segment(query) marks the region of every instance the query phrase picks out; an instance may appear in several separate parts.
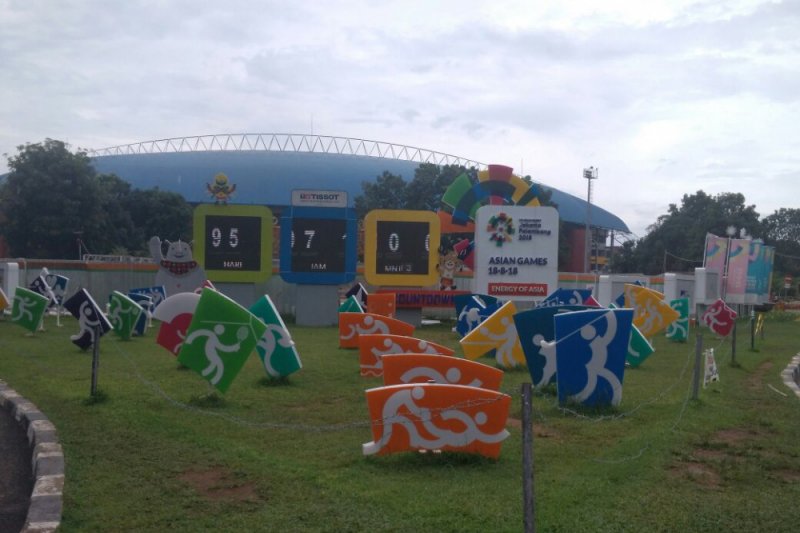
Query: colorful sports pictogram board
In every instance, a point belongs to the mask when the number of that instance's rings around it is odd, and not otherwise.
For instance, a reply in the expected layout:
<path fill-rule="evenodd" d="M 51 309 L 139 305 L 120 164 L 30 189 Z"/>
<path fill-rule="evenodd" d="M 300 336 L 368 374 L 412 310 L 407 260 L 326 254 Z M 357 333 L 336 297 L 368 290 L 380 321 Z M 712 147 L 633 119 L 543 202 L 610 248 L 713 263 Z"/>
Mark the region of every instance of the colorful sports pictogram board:
<path fill-rule="evenodd" d="M 406 354 L 388 354 L 383 356 L 383 377 L 385 386 L 408 383 L 429 383 L 452 384 L 483 388 L 493 390 L 499 390 L 504 374 L 502 370 L 478 362 L 456 357 L 442 357 L 438 355 L 411 353 Z"/>
<path fill-rule="evenodd" d="M 339 306 L 338 311 L 339 313 L 344 312 L 351 312 L 362 313 L 365 311 L 355 296 L 350 296 Z"/>
<path fill-rule="evenodd" d="M 112 329 L 111 323 L 86 289 L 81 289 L 64 302 L 63 307 L 69 311 L 79 322 L 80 331 L 77 334 L 70 336 L 70 340 L 80 348 L 85 350 L 94 345 L 96 340 Z"/>
<path fill-rule="evenodd" d="M 631 335 L 628 347 L 628 352 L 626 357 L 626 361 L 628 365 L 634 368 L 642 364 L 649 356 L 655 352 L 654 348 L 648 340 L 633 324 L 631 327 Z"/>
<path fill-rule="evenodd" d="M 250 312 L 228 297 L 211 289 L 204 289 L 200 296 L 196 309 L 178 356 L 178 362 L 193 370 L 222 392 L 226 392 L 268 327 Z"/>
<path fill-rule="evenodd" d="M 705 313 L 701 316 L 701 322 L 707 326 L 712 332 L 721 337 L 727 337 L 731 332 L 738 314 L 726 304 L 722 299 L 718 299 L 706 309 Z"/>
<path fill-rule="evenodd" d="M 393 318 L 396 313 L 396 302 L 397 298 L 395 293 L 372 293 L 367 296 L 367 311 L 370 313 L 377 314 Z"/>
<path fill-rule="evenodd" d="M 0 287 L 0 312 L 4 311 L 6 309 L 11 306 L 11 303 L 8 298 L 4 291 Z"/>
<path fill-rule="evenodd" d="M 456 331 L 463 337 L 476 328 L 487 318 L 500 309 L 502 305 L 495 297 L 485 297 L 482 295 L 471 294 L 473 295 L 455 296 L 454 300 L 456 304 L 457 312 L 457 318 Z"/>
<path fill-rule="evenodd" d="M 145 294 L 129 292 L 127 296 L 142 307 L 143 311 L 134 327 L 134 335 L 142 336 L 145 334 L 147 327 L 151 325 L 152 315 L 154 308 L 152 297 Z"/>
<path fill-rule="evenodd" d="M 509 436 L 509 432 L 505 429 L 511 398 L 504 394 L 487 389 L 457 385 L 429 384 L 405 384 L 368 389 L 366 395 L 372 429 L 373 440 L 363 445 L 362 450 L 365 455 L 378 455 L 419 450 L 433 451 L 438 450 L 477 454 L 496 459 L 500 454 L 502 442 Z"/>
<path fill-rule="evenodd" d="M 690 305 L 689 298 L 679 298 L 670 301 L 670 306 L 679 314 L 679 318 L 671 323 L 667 328 L 666 335 L 670 340 L 677 342 L 684 342 L 688 339 L 689 325 L 689 317 Z"/>
<path fill-rule="evenodd" d="M 534 387 L 540 388 L 556 381 L 556 359 L 555 346 L 547 343 L 555 339 L 554 317 L 558 314 L 588 309 L 586 306 L 572 306 L 555 306 L 539 307 L 516 313 L 514 319 L 520 344 L 522 348 Z"/>
<path fill-rule="evenodd" d="M 343 312 L 338 314 L 339 320 L 339 339 L 341 348 L 359 348 L 359 335 L 364 334 L 378 333 L 410 336 L 414 333 L 415 326 L 400 320 L 370 313 L 357 313 Z"/>
<path fill-rule="evenodd" d="M 554 316 L 557 371 L 557 388 L 559 403 L 564 404 L 570 401 L 590 406 L 617 405 L 621 402 L 625 363 L 631 332 L 633 309 L 593 309 L 562 314 Z"/>
<path fill-rule="evenodd" d="M 397 353 L 411 353 L 432 354 L 453 356 L 454 350 L 433 342 L 413 337 L 389 334 L 360 334 L 359 339 L 359 350 L 360 372 L 361 376 L 381 376 L 383 372 L 382 355 Z"/>
<path fill-rule="evenodd" d="M 679 314 L 665 301 L 663 293 L 648 288 L 626 283 L 625 288 L 625 307 L 634 309 L 634 316 L 633 323 L 645 337 L 651 338 L 656 334 L 665 329 L 673 322 L 679 318 Z"/>
<path fill-rule="evenodd" d="M 200 298 L 199 294 L 191 292 L 183 292 L 168 297 L 157 307 L 153 314 L 154 318 L 162 322 L 155 342 L 177 356 L 180 350 Z"/>
<path fill-rule="evenodd" d="M 285 377 L 301 369 L 302 364 L 294 342 L 283 320 L 269 296 L 265 295 L 249 308 L 253 314 L 264 322 L 267 328 L 265 332 L 256 345 L 256 350 L 269 377 L 276 378 Z"/>
<path fill-rule="evenodd" d="M 467 359 L 473 360 L 485 355 L 494 349 L 497 363 L 501 368 L 511 368 L 526 364 L 525 356 L 520 343 L 513 317 L 516 313 L 516 308 L 513 302 L 509 301 L 459 341 Z"/>
<path fill-rule="evenodd" d="M 543 301 L 539 303 L 537 307 L 576 305 L 587 305 L 596 306 L 594 303 L 590 304 L 586 302 L 595 302 L 592 297 L 592 289 L 570 289 L 558 288 L 546 297 Z"/>
<path fill-rule="evenodd" d="M 166 289 L 162 284 L 157 286 L 133 288 L 128 291 L 129 295 L 134 293 L 137 294 L 142 294 L 150 297 L 152 301 L 153 309 L 157 308 L 167 297 Z"/>
<path fill-rule="evenodd" d="M 36 331 L 40 324 L 50 301 L 48 297 L 39 293 L 39 292 L 21 287 L 17 287 L 15 292 L 12 306 L 11 321 L 32 333 Z"/>
<path fill-rule="evenodd" d="M 109 297 L 109 307 L 108 318 L 111 323 L 114 333 L 123 340 L 129 340 L 134 333 L 135 328 L 138 322 L 143 315 L 143 308 L 136 302 L 126 295 L 118 291 L 113 291 Z"/>

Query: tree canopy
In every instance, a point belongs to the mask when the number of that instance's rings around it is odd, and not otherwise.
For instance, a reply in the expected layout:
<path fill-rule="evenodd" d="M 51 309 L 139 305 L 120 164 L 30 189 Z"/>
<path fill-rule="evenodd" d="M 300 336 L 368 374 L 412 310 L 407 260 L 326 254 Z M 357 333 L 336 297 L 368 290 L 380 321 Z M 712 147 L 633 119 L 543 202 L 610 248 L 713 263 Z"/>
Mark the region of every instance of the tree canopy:
<path fill-rule="evenodd" d="M 745 197 L 739 193 L 726 193 L 710 196 L 701 190 L 692 195 L 683 195 L 680 206 L 670 203 L 667 213 L 658 217 L 654 224 L 649 227 L 647 235 L 636 242 L 634 246 L 624 247 L 615 257 L 613 268 L 614 272 L 629 271 L 636 271 L 648 274 L 662 273 L 666 270 L 679 271 L 688 271 L 702 264 L 706 234 L 711 233 L 724 236 L 729 227 L 734 228 L 738 233 L 744 230 L 748 236 L 761 236 L 761 225 L 754 205 L 745 205 Z"/>
<path fill-rule="evenodd" d="M 143 191 L 131 188 L 129 184 L 115 175 L 97 174 L 85 152 L 72 153 L 64 142 L 47 138 L 43 143 L 20 145 L 17 154 L 8 158 L 10 172 L 0 186 L 0 229 L 13 255 L 34 258 L 74 258 L 76 254 L 76 241 L 79 237 L 89 251 L 101 254 L 118 253 L 147 253 L 147 240 L 153 235 L 188 237 L 191 232 L 191 208 L 180 195 L 157 190 Z"/>

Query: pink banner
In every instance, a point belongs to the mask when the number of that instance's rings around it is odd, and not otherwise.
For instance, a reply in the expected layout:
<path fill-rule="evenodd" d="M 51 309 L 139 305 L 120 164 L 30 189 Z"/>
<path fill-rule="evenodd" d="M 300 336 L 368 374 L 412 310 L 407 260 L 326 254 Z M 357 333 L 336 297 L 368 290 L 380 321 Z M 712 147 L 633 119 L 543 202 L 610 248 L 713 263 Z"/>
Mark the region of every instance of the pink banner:
<path fill-rule="evenodd" d="M 749 263 L 750 243 L 750 239 L 731 239 L 728 260 L 728 272 L 727 279 L 726 300 L 736 303 L 743 303 L 744 295 L 746 291 L 748 263 Z"/>
<path fill-rule="evenodd" d="M 728 240 L 726 237 L 721 237 L 708 233 L 706 237 L 704 264 L 705 269 L 715 270 L 721 274 L 724 274 L 724 268 L 727 256 Z"/>

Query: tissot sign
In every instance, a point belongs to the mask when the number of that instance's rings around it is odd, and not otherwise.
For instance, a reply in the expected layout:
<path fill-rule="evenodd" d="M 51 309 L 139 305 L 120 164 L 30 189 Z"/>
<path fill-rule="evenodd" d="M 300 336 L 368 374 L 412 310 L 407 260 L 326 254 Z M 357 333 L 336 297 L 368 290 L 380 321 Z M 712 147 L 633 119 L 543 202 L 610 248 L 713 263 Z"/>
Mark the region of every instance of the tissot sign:
<path fill-rule="evenodd" d="M 557 288 L 558 274 L 558 212 L 553 207 L 533 207 L 489 205 L 479 208 L 476 215 L 475 244 L 475 268 L 476 292 L 510 300 L 541 300 Z"/>
<path fill-rule="evenodd" d="M 343 208 L 347 207 L 347 193 L 344 191 L 320 190 L 293 190 L 292 193 L 291 205 L 296 206 L 321 207 L 336 207 Z"/>

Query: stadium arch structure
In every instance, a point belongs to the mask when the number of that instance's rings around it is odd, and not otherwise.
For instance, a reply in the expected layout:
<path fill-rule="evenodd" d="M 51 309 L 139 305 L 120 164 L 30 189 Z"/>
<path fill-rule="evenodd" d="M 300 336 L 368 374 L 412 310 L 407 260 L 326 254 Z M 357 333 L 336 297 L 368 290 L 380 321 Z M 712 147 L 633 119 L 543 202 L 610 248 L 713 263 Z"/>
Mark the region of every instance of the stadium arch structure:
<path fill-rule="evenodd" d="M 224 173 L 237 189 L 228 203 L 263 205 L 279 208 L 290 205 L 292 189 L 341 190 L 347 192 L 349 206 L 362 192 L 362 182 L 372 182 L 386 170 L 410 182 L 419 164 L 461 165 L 482 170 L 487 168 L 487 164 L 465 158 L 420 148 L 379 141 L 323 135 L 254 133 L 250 134 L 220 134 L 155 140 L 87 151 L 98 173 L 113 173 L 138 188 L 146 189 L 154 187 L 179 193 L 190 203 L 211 202 L 207 187 L 218 173 Z M 539 184 L 552 191 L 552 201 L 557 204 L 560 217 L 566 222 L 583 226 L 588 212 L 586 201 L 544 183 Z M 596 205 L 591 205 L 590 221 L 593 228 L 629 234 L 629 228 L 619 217 Z"/>

